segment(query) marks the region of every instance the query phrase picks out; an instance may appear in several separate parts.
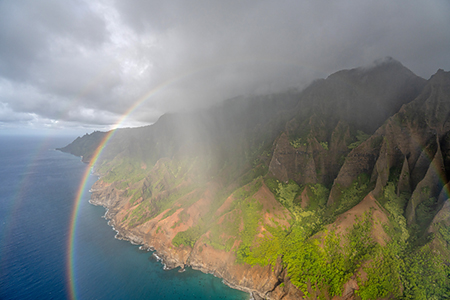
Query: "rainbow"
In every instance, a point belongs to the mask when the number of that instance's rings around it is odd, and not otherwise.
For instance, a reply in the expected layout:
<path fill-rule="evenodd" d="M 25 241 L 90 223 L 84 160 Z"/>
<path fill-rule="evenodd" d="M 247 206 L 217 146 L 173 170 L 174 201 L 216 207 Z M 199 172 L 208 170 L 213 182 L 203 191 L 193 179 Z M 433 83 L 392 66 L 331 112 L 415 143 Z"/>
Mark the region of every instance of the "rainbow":
<path fill-rule="evenodd" d="M 174 81 L 174 80 L 160 85 L 153 89 L 142 97 L 132 106 L 125 112 L 116 124 L 114 129 L 110 130 L 102 139 L 94 153 L 82 177 L 81 182 L 78 188 L 75 199 L 74 207 L 70 218 L 69 235 L 67 249 L 67 266 L 66 266 L 69 290 L 69 298 L 74 300 L 77 299 L 75 280 L 75 272 L 74 268 L 75 264 L 75 257 L 74 253 L 76 232 L 78 215 L 79 213 L 81 200 L 83 197 L 87 182 L 90 174 L 101 153 L 110 139 L 112 138 L 118 126 L 125 121 L 126 118 L 142 103 L 151 96 Z"/>
<path fill-rule="evenodd" d="M 90 162 L 83 175 L 75 197 L 74 204 L 70 220 L 69 233 L 67 249 L 67 260 L 66 270 L 67 274 L 69 299 L 76 300 L 77 298 L 75 268 L 76 263 L 74 254 L 78 215 L 80 210 L 80 203 L 83 198 L 87 183 L 92 170 L 108 142 L 113 136 L 119 126 L 145 101 L 156 94 L 163 89 L 174 83 L 183 79 L 196 73 L 222 65 L 232 63 L 231 62 L 225 62 L 203 66 L 185 73 L 163 82 L 149 91 L 140 98 L 120 117 L 118 121 L 113 127 L 104 137 L 95 151 Z M 438 167 L 433 164 L 433 158 L 427 156 L 430 162 L 430 167 L 434 168 L 439 175 L 443 190 L 448 199 L 450 196 L 450 183 L 446 184 L 447 180 L 442 175 Z M 92 85 L 89 85 L 86 89 L 88 91 L 92 89 Z M 421 146 L 423 151 L 425 147 Z M 98 81 L 99 77 L 95 79 Z"/>
<path fill-rule="evenodd" d="M 74 249 L 78 215 L 81 201 L 83 197 L 87 182 L 92 169 L 99 157 L 101 152 L 107 143 L 109 139 L 114 135 L 115 130 L 110 130 L 105 136 L 97 148 L 91 160 L 82 177 L 81 183 L 77 191 L 75 201 L 74 208 L 72 212 L 69 230 L 69 236 L 67 250 L 68 248 L 67 259 L 67 267 L 66 265 L 69 288 L 69 299 L 77 299 L 75 281 L 75 275 L 74 271 L 75 261 Z"/>
<path fill-rule="evenodd" d="M 67 249 L 67 263 L 66 268 L 69 291 L 69 299 L 77 300 L 75 277 L 75 265 L 76 265 L 74 252 L 75 248 L 75 241 L 77 225 L 77 221 L 80 208 L 81 199 L 83 199 L 84 193 L 89 176 L 95 164 L 99 158 L 101 153 L 118 128 L 141 104 L 161 90 L 170 85 L 184 78 L 200 71 L 208 69 L 216 65 L 199 68 L 193 71 L 187 72 L 170 80 L 165 81 L 149 91 L 136 101 L 119 119 L 112 130 L 109 131 L 100 142 L 91 159 L 83 175 L 75 197 L 73 210 L 70 218 L 69 233 Z"/>

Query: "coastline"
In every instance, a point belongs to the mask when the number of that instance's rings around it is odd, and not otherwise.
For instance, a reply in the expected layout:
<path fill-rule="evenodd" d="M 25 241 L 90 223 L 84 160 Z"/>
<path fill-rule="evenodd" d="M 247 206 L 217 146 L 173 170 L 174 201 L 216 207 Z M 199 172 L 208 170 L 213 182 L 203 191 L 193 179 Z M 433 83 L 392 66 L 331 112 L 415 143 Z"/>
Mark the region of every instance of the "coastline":
<path fill-rule="evenodd" d="M 205 274 L 213 275 L 215 277 L 222 279 L 222 283 L 233 289 L 242 291 L 249 294 L 249 300 L 254 300 L 271 299 L 269 298 L 264 298 L 258 291 L 241 286 L 228 281 L 218 274 L 216 270 L 204 268 L 203 266 L 191 265 L 178 262 L 177 260 L 157 251 L 154 246 L 147 244 L 144 239 L 132 233 L 128 230 L 117 225 L 110 213 L 110 208 L 105 204 L 97 200 L 97 201 L 92 198 L 92 191 L 101 191 L 98 189 L 91 189 L 89 191 L 91 195 L 89 202 L 91 205 L 104 207 L 106 211 L 102 217 L 107 221 L 107 223 L 116 233 L 114 237 L 119 240 L 123 240 L 129 242 L 133 245 L 139 245 L 139 250 L 144 251 L 151 251 L 156 260 L 162 264 L 164 270 L 170 270 L 180 268 L 178 272 L 184 272 L 185 268 L 190 268 L 194 270 L 197 270 Z"/>

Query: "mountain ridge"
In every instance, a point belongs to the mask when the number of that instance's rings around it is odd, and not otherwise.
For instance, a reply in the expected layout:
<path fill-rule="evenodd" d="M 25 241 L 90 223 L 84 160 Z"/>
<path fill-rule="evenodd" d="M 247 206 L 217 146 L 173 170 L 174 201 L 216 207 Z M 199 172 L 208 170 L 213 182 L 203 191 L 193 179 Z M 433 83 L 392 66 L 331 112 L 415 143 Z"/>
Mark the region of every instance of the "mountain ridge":
<path fill-rule="evenodd" d="M 233 100 L 199 112 L 165 115 L 154 124 L 143 128 L 117 130 L 94 168 L 102 176 L 94 186 L 91 202 L 108 208 L 107 216 L 123 237 L 155 249 L 165 260 L 168 267 L 182 267 L 189 266 L 213 273 L 236 287 L 269 299 L 312 299 L 316 297 L 353 298 L 417 297 L 425 289 L 425 297 L 450 293 L 445 287 L 445 265 L 436 267 L 432 279 L 440 288 L 430 291 L 427 284 L 412 276 L 418 267 L 428 270 L 419 259 L 406 267 L 390 268 L 408 263 L 410 258 L 433 253 L 433 261 L 449 262 L 447 228 L 450 222 L 444 210 L 448 205 L 448 195 L 443 187 L 448 184 L 450 165 L 450 73 L 440 70 L 427 81 L 415 75 L 400 63 L 392 59 L 387 59 L 370 67 L 339 71 L 323 79 L 314 82 L 304 90 Z M 89 161 L 103 134 L 96 133 L 78 139 L 60 150 L 78 155 Z M 381 271 L 374 270 L 371 260 L 380 262 Z M 353 221 L 342 225 L 349 215 Z M 372 280 L 381 277 L 377 284 Z"/>

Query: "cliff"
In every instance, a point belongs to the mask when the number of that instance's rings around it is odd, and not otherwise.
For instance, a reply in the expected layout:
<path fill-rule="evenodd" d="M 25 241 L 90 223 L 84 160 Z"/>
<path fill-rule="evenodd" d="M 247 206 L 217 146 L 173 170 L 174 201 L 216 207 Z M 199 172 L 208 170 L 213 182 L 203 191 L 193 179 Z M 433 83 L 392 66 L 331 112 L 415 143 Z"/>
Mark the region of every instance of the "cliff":
<path fill-rule="evenodd" d="M 190 266 L 223 278 L 230 285 L 266 299 L 335 299 L 420 298 L 441 297 L 448 292 L 448 252 L 448 177 L 450 169 L 450 74 L 441 70 L 427 81 L 415 75 L 397 61 L 390 59 L 372 67 L 340 71 L 314 83 L 303 91 L 292 90 L 274 95 L 234 99 L 202 111 L 162 116 L 154 125 L 140 128 L 116 130 L 94 168 L 102 177 L 94 184 L 91 202 L 108 208 L 107 216 L 120 236 L 156 250 L 169 268 Z M 61 150 L 82 156 L 88 160 L 103 138 L 100 132 L 78 139 Z"/>

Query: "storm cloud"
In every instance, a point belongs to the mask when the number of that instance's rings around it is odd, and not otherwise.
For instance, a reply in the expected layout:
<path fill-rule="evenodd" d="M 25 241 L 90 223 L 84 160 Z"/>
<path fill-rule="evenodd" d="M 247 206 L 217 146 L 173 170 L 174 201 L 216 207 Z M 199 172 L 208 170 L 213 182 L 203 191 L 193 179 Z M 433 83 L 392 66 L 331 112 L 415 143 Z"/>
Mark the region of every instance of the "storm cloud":
<path fill-rule="evenodd" d="M 418 75 L 427 79 L 440 68 L 450 70 L 450 3 L 446 0 L 416 1 L 358 1 L 354 0 L 332 1 L 205 1 L 91 0 L 30 0 L 19 1 L 7 0 L 0 3 L 0 128 L 8 130 L 30 126 L 34 127 L 108 129 L 120 122 L 120 126 L 136 126 L 153 123 L 162 113 L 196 108 L 240 95 L 269 93 L 289 88 L 303 88 L 314 79 L 326 76 L 338 70 L 368 65 L 376 59 L 392 56 Z M 131 111 L 130 115 L 124 119 L 123 115 Z"/>

